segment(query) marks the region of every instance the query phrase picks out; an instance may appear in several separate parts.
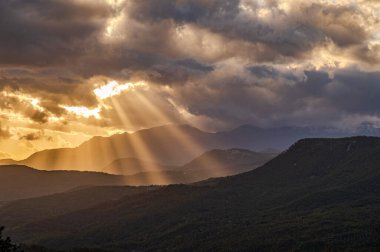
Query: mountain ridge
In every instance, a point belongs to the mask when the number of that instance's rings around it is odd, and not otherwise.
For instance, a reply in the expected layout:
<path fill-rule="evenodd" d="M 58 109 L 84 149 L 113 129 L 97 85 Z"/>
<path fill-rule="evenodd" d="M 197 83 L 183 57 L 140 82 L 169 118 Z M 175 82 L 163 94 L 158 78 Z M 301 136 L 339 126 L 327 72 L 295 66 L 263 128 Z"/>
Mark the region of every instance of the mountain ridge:
<path fill-rule="evenodd" d="M 334 128 L 322 127 L 292 127 L 262 128 L 250 125 L 245 125 L 231 130 L 211 133 L 202 131 L 189 125 L 166 125 L 148 129 L 144 129 L 131 134 L 127 133 L 118 134 L 108 137 L 95 137 L 75 148 L 68 148 L 51 150 L 47 150 L 33 154 L 29 158 L 18 163 L 40 169 L 65 170 L 86 170 L 99 171 L 108 164 L 117 159 L 124 158 L 136 158 L 151 162 L 172 166 L 182 165 L 189 160 L 194 158 L 209 150 L 218 149 L 240 148 L 253 150 L 278 149 L 284 149 L 288 147 L 297 140 L 307 137 L 337 137 L 350 136 L 361 133 L 365 134 L 376 134 L 380 136 L 380 129 L 376 128 L 366 128 L 355 131 L 345 130 L 342 131 Z M 92 153 L 99 153 L 95 155 Z"/>

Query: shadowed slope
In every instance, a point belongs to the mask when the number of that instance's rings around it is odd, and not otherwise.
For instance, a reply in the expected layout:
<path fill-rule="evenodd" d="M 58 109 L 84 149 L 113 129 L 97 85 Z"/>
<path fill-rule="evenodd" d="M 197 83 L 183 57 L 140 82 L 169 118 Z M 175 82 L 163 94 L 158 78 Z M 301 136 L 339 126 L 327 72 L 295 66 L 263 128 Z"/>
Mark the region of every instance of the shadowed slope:
<path fill-rule="evenodd" d="M 12 228 L 15 228 L 18 224 L 24 225 L 28 223 L 60 215 L 74 211 L 91 207 L 107 201 L 116 200 L 120 199 L 126 196 L 136 195 L 142 193 L 154 190 L 158 188 L 153 186 L 143 187 L 117 186 L 96 186 L 94 187 L 89 187 L 79 188 L 64 192 L 40 197 L 17 200 L 4 204 L 0 209 L 0 220 L 2 225 Z"/>
<path fill-rule="evenodd" d="M 27 198 L 61 192 L 80 186 L 89 185 L 119 185 L 124 184 L 123 177 L 103 173 L 71 171 L 44 171 L 36 170 L 26 166 L 7 165 L 5 166 L 0 166 L 0 201 L 4 201 L 23 198 Z"/>

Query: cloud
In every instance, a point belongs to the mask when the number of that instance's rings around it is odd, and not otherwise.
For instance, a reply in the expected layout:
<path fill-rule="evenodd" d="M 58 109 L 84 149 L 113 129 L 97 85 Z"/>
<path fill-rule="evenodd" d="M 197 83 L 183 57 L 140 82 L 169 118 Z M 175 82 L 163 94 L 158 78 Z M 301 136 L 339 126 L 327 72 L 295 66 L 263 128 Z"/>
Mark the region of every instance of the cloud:
<path fill-rule="evenodd" d="M 269 62 L 275 62 L 284 64 L 307 59 L 316 48 L 323 48 L 333 53 L 332 45 L 345 51 L 348 57 L 370 64 L 378 64 L 378 57 L 370 55 L 376 55 L 378 46 L 369 44 L 373 39 L 375 28 L 379 23 L 378 17 L 373 14 L 374 3 L 367 3 L 367 7 L 349 4 L 339 4 L 321 0 L 305 3 L 300 1 L 194 0 L 171 1 L 167 0 L 159 1 L 146 0 L 136 1 L 119 1 L 113 5 L 105 1 L 72 0 L 66 1 L 26 0 L 6 1 L 0 3 L 0 16 L 4 22 L 0 22 L 0 32 L 4 38 L 0 46 L 1 59 L 0 64 L 6 66 L 2 71 L 0 85 L 42 90 L 66 95 L 75 96 L 75 87 L 84 83 L 94 76 L 105 76 L 123 81 L 140 78 L 165 85 L 182 83 L 208 73 L 221 61 L 236 58 L 251 64 Z"/>
<path fill-rule="evenodd" d="M 30 133 L 26 135 L 21 136 L 19 139 L 21 140 L 25 140 L 32 141 L 39 140 L 42 136 L 39 132 L 37 133 Z"/>
<path fill-rule="evenodd" d="M 34 141 L 40 140 L 53 141 L 53 136 L 46 135 L 43 129 L 39 131 L 32 132 L 19 136 L 19 140 Z"/>
<path fill-rule="evenodd" d="M 14 1 L 6 0 L 0 2 L 0 29 L 2 36 L 2 42 L 0 48 L 1 57 L 0 63 L 8 65 L 15 64 L 30 65 L 34 67 L 39 66 L 54 65 L 71 62 L 82 55 L 81 51 L 86 50 L 86 45 L 91 43 L 102 29 L 107 17 L 111 15 L 111 8 L 106 4 L 101 1 L 76 1 L 70 0 L 66 1 L 60 0 L 56 1 L 36 0 L 16 0 Z"/>
<path fill-rule="evenodd" d="M 4 126 L 2 126 L 1 122 L 0 125 L 0 139 L 7 139 L 11 137 L 11 134 L 8 127 Z"/>
<path fill-rule="evenodd" d="M 0 152 L 0 159 L 9 159 L 10 157 L 10 155 L 8 153 Z"/>
<path fill-rule="evenodd" d="M 40 123 L 44 123 L 48 122 L 48 115 L 44 112 L 42 112 L 37 110 L 31 113 L 30 117 L 34 122 Z"/>
<path fill-rule="evenodd" d="M 104 135 L 122 130 L 132 130 L 173 122 L 193 122 L 208 128 L 235 126 L 244 123 L 267 125 L 300 124 L 342 124 L 351 121 L 353 125 L 367 120 L 376 121 L 378 117 L 378 89 L 376 84 L 380 70 L 378 1 L 322 0 L 301 1 L 253 0 L 133 0 L 129 1 L 75 0 L 0 0 L 0 31 L 2 38 L 0 45 L 0 115 L 10 121 L 11 130 L 22 127 L 35 130 L 45 128 L 62 132 L 79 132 L 92 135 Z M 99 96 L 93 91 L 114 81 L 120 84 L 144 82 L 146 87 L 133 90 L 117 87 L 109 94 Z"/>
<path fill-rule="evenodd" d="M 224 126 L 235 126 L 246 123 L 268 126 L 279 125 L 337 125 L 342 126 L 342 121 L 348 122 L 348 118 L 356 118 L 355 122 L 345 125 L 349 127 L 354 127 L 361 123 L 356 119 L 359 117 L 376 119 L 379 124 L 380 114 L 379 108 L 380 94 L 378 83 L 380 72 L 364 72 L 353 69 L 344 69 L 335 71 L 333 76 L 327 71 L 308 70 L 296 71 L 274 67 L 269 65 L 259 65 L 237 71 L 229 66 L 225 66 L 200 82 L 177 88 L 174 100 L 176 104 L 182 104 L 193 116 L 201 116 L 219 121 L 225 122 Z"/>
<path fill-rule="evenodd" d="M 341 48 L 358 45 L 364 46 L 372 34 L 374 25 L 378 25 L 378 17 L 373 14 L 373 9 L 362 8 L 357 4 L 339 4 L 328 1 L 310 1 L 306 3 L 302 1 L 250 1 L 246 0 L 236 1 L 222 1 L 216 0 L 200 1 L 162 1 L 144 0 L 130 2 L 129 13 L 134 19 L 146 25 L 167 24 L 168 19 L 178 27 L 190 24 L 220 35 L 241 45 L 243 50 L 248 46 L 256 46 L 255 54 L 266 54 L 265 58 L 269 60 L 277 60 L 283 57 L 291 57 L 296 58 L 305 57 L 314 47 L 326 45 L 330 42 Z M 256 56 L 250 60 L 260 58 Z M 165 38 L 165 43 L 169 40 Z"/>

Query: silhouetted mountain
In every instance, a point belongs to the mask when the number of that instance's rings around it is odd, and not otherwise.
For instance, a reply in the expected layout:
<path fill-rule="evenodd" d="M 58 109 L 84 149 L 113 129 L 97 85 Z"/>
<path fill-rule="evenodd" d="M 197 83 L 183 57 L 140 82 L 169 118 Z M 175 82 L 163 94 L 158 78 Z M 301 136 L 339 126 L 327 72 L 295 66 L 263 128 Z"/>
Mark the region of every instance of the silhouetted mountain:
<path fill-rule="evenodd" d="M 212 133 L 205 132 L 187 125 L 169 125 L 149 129 L 141 130 L 131 134 L 126 133 L 122 134 L 114 135 L 110 137 L 95 137 L 75 148 L 48 150 L 36 153 L 27 159 L 18 163 L 39 169 L 54 170 L 87 170 L 100 171 L 106 166 L 115 160 L 123 158 L 137 158 L 141 160 L 167 165 L 181 165 L 207 151 L 214 149 L 220 149 L 241 148 L 255 150 L 275 149 L 282 150 L 288 147 L 293 143 L 301 138 L 314 137 L 338 137 L 356 135 L 380 135 L 380 129 L 371 127 L 360 128 L 355 131 L 344 131 L 332 128 L 322 127 L 317 128 L 303 127 L 260 128 L 248 125 L 242 126 L 231 131 Z"/>
<path fill-rule="evenodd" d="M 200 183 L 192 185 L 174 185 L 109 202 L 96 206 L 16 227 L 9 232 L 16 240 L 58 248 L 83 247 L 97 247 L 111 249 L 117 251 L 282 251 L 346 251 L 350 248 L 356 251 L 376 251 L 380 249 L 380 171 L 380 138 L 370 137 L 355 137 L 339 139 L 308 139 L 302 140 L 293 145 L 286 151 L 264 165 L 252 171 L 235 176 L 213 180 L 213 183 Z"/>
<path fill-rule="evenodd" d="M 127 133 L 115 135 L 108 137 L 95 137 L 76 148 L 72 148 L 49 150 L 36 153 L 20 163 L 37 168 L 51 170 L 59 169 L 80 170 L 91 170 L 100 171 L 113 161 L 122 158 L 137 158 L 146 162 L 160 163 L 166 165 L 181 164 L 201 154 L 215 144 L 204 144 L 206 139 L 212 133 L 206 133 L 186 125 L 179 126 L 175 125 L 171 125 L 138 131 L 132 134 Z M 200 145 L 192 143 L 193 141 L 198 142 L 201 138 Z"/>
<path fill-rule="evenodd" d="M 25 198 L 33 197 L 61 192 L 80 186 L 89 185 L 119 185 L 124 184 L 123 177 L 103 173 L 71 171 L 44 171 L 36 170 L 25 166 L 7 165 L 5 166 L 0 166 L 0 201 L 4 201 Z"/>

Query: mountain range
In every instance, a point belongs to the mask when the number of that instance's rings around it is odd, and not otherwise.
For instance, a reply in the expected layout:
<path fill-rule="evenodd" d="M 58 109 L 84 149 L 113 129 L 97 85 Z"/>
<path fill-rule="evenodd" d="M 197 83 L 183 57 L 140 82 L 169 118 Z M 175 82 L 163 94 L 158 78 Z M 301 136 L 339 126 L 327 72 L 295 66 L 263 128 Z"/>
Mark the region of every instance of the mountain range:
<path fill-rule="evenodd" d="M 184 183 L 189 183 L 216 177 L 229 176 L 254 169 L 273 158 L 276 154 L 266 153 L 258 153 L 247 150 L 237 149 L 231 149 L 229 150 L 214 150 L 205 153 L 183 166 L 161 166 L 151 163 L 135 159 L 122 159 L 112 163 L 104 168 L 101 172 L 67 171 L 62 170 L 56 171 L 51 171 L 37 170 L 26 166 L 16 165 L 8 165 L 0 166 L 0 201 L 7 201 L 17 199 L 33 197 L 63 192 L 76 187 L 85 186 L 118 185 L 132 185 L 136 186 L 147 185 L 160 185 Z"/>
<path fill-rule="evenodd" d="M 207 151 L 214 149 L 224 149 L 239 148 L 259 151 L 273 149 L 277 152 L 285 149 L 298 140 L 304 138 L 327 137 L 336 137 L 360 135 L 367 135 L 380 136 L 380 129 L 367 125 L 351 131 L 327 127 L 296 127 L 262 128 L 249 125 L 244 125 L 229 131 L 211 133 L 202 131 L 188 125 L 167 125 L 138 131 L 134 133 L 117 134 L 109 137 L 95 137 L 75 148 L 66 148 L 40 151 L 34 154 L 28 158 L 19 162 L 7 160 L 2 162 L 8 164 L 19 164 L 29 166 L 37 169 L 52 170 L 75 170 L 102 171 L 107 165 L 111 171 L 115 163 L 120 162 L 131 162 L 135 159 L 142 160 L 150 167 L 154 164 L 159 167 L 177 166 L 182 165 Z"/>
<path fill-rule="evenodd" d="M 188 185 L 174 185 L 164 186 L 107 200 L 98 204 L 90 204 L 49 215 L 33 210 L 47 204 L 48 208 L 54 208 L 54 198 L 41 198 L 25 203 L 25 201 L 12 202 L 0 208 L 0 223 L 5 219 L 11 224 L 7 231 L 16 241 L 59 249 L 67 249 L 76 247 L 101 248 L 113 251 L 378 251 L 380 247 L 380 168 L 380 138 L 372 137 L 351 137 L 332 139 L 303 139 L 290 146 L 289 149 L 257 169 L 234 176 L 210 180 Z M 22 205 L 31 205 L 29 221 L 20 217 L 24 208 Z M 70 198 L 75 196 L 67 192 L 64 196 Z"/>

